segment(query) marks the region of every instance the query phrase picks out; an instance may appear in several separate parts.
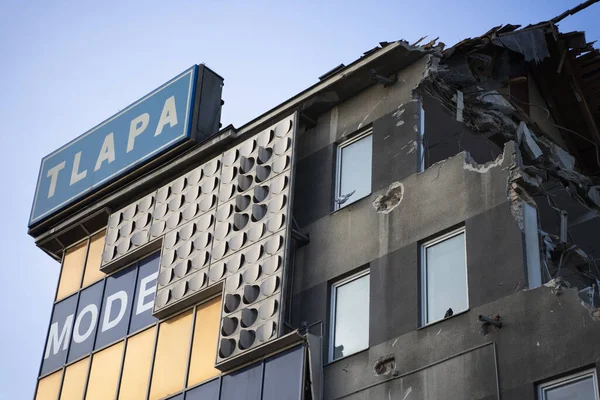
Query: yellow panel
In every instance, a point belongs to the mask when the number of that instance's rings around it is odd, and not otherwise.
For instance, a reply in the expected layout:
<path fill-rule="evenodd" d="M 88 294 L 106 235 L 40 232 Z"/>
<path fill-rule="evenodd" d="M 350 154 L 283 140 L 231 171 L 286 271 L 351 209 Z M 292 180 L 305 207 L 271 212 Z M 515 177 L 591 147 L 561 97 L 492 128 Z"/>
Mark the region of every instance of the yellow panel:
<path fill-rule="evenodd" d="M 87 246 L 87 240 L 67 250 L 63 261 L 56 301 L 60 300 L 77 291 L 80 287 L 81 280 L 85 261 Z"/>
<path fill-rule="evenodd" d="M 202 305 L 197 308 L 189 373 L 188 380 L 188 386 L 191 386 L 218 375 L 220 371 L 214 368 L 220 321 L 220 312 L 221 298 L 217 298 Z"/>
<path fill-rule="evenodd" d="M 92 363 L 86 396 L 86 400 L 96 400 L 115 399 L 121 365 L 123 348 L 124 342 L 120 342 L 97 353 L 92 356 Z"/>
<path fill-rule="evenodd" d="M 151 385 L 150 396 L 151 400 L 159 399 L 183 389 L 189 350 L 190 338 L 193 317 L 192 309 L 160 324 L 158 340 Z"/>
<path fill-rule="evenodd" d="M 146 398 L 147 389 L 153 353 L 156 326 L 131 336 L 127 341 L 125 359 L 119 393 L 119 400 L 142 400 Z"/>
<path fill-rule="evenodd" d="M 105 276 L 100 270 L 101 258 L 104 245 L 105 232 L 103 231 L 91 237 L 90 245 L 87 258 L 83 282 L 83 288 L 99 280 Z"/>
<path fill-rule="evenodd" d="M 38 386 L 35 398 L 35 400 L 57 400 L 59 392 L 62 375 L 62 370 L 60 370 L 40 380 Z"/>
<path fill-rule="evenodd" d="M 88 357 L 67 367 L 65 371 L 65 375 L 60 397 L 60 400 L 82 400 L 86 382 L 89 363 L 89 357 Z"/>

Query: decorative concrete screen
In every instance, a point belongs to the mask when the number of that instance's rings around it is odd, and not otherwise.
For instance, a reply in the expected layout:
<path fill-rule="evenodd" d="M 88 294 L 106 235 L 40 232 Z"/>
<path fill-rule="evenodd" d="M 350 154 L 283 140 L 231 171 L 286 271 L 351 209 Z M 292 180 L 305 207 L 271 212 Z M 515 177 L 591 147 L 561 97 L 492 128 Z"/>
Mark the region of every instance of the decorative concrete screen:
<path fill-rule="evenodd" d="M 291 183 L 296 125 L 295 113 L 253 136 L 175 180 L 111 215 L 108 226 L 102 264 L 102 271 L 110 272 L 145 253 L 161 246 L 161 257 L 153 315 L 162 318 L 223 291 L 223 299 L 217 365 L 279 336 L 282 300 L 282 287 L 285 280 L 285 268 L 290 238 Z"/>

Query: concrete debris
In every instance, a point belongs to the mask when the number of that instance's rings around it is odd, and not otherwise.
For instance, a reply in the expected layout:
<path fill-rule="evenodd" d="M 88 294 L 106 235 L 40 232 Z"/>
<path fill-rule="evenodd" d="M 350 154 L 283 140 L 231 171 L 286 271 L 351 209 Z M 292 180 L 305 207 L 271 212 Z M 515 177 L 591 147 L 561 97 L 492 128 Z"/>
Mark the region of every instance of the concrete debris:
<path fill-rule="evenodd" d="M 527 62 L 534 61 L 537 63 L 541 63 L 546 58 L 550 56 L 546 42 L 545 34 L 545 30 L 541 28 L 537 29 L 523 30 L 497 36 L 492 41 L 492 43 L 500 47 L 507 48 L 518 53 L 522 54 Z"/>
<path fill-rule="evenodd" d="M 397 374 L 396 369 L 395 354 L 388 354 L 378 359 L 374 364 L 373 369 L 375 376 L 384 376 L 395 375 Z"/>
<path fill-rule="evenodd" d="M 591 186 L 587 194 L 587 196 L 596 206 L 600 208 L 600 185 Z"/>
<path fill-rule="evenodd" d="M 463 168 L 470 171 L 481 173 L 486 173 L 491 169 L 502 165 L 504 161 L 504 152 L 502 153 L 494 160 L 484 164 L 479 164 L 474 161 L 468 151 L 465 155 L 465 160 Z"/>
<path fill-rule="evenodd" d="M 526 122 L 521 121 L 518 128 L 517 133 L 518 141 L 520 146 L 524 149 L 527 154 L 532 160 L 536 160 L 541 157 L 543 153 L 541 149 L 538 145 L 533 137 L 533 135 L 525 123 Z"/>
<path fill-rule="evenodd" d="M 402 201 L 404 193 L 404 187 L 402 183 L 398 182 L 393 182 L 388 189 L 384 195 L 379 195 L 373 202 L 373 206 L 379 214 L 380 213 L 387 214 L 394 210 Z"/>

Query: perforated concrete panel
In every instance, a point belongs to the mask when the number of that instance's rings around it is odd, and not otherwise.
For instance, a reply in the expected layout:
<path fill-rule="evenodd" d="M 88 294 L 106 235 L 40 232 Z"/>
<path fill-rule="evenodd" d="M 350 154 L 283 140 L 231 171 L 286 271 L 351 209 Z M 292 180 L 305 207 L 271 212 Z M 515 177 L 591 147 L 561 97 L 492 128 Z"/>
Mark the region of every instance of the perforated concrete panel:
<path fill-rule="evenodd" d="M 136 252 L 141 246 L 161 245 L 161 257 L 154 310 L 154 315 L 162 318 L 222 291 L 223 296 L 217 365 L 278 337 L 286 263 L 290 238 L 291 185 L 296 117 L 293 115 L 249 138 L 133 204 L 113 214 L 110 219 L 102 269 L 110 270 L 111 264 Z"/>

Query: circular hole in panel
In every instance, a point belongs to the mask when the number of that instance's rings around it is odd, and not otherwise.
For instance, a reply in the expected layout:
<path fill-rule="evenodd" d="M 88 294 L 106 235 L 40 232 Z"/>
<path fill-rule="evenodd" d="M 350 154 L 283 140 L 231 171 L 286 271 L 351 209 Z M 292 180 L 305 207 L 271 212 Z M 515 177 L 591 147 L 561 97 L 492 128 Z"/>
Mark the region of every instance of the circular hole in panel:
<path fill-rule="evenodd" d="M 218 210 L 217 208 L 216 216 L 217 220 L 221 222 L 227 220 L 230 216 L 233 211 L 233 205 L 231 204 L 227 204 L 223 205 L 219 205 Z"/>
<path fill-rule="evenodd" d="M 286 155 L 277 159 L 273 162 L 272 167 L 273 172 L 278 174 L 279 173 L 283 172 L 289 165 L 290 161 L 290 157 Z"/>
<path fill-rule="evenodd" d="M 292 127 L 293 123 L 291 119 L 286 120 L 282 121 L 275 127 L 275 135 L 278 137 L 282 137 L 290 131 Z"/>
<path fill-rule="evenodd" d="M 195 231 L 195 224 L 191 223 L 184 225 L 183 227 L 179 229 L 179 236 L 184 240 L 188 240 L 194 235 Z"/>
<path fill-rule="evenodd" d="M 224 311 L 227 313 L 231 313 L 235 311 L 239 307 L 241 300 L 241 298 L 239 294 L 226 294 L 225 298 L 224 307 Z"/>
<path fill-rule="evenodd" d="M 228 357 L 234 352 L 236 344 L 235 340 L 223 338 L 220 343 L 219 352 L 219 357 L 222 358 L 226 358 Z"/>
<path fill-rule="evenodd" d="M 220 167 L 220 163 L 218 159 L 214 159 L 207 163 L 203 166 L 203 172 L 205 176 L 211 176 L 217 173 Z"/>
<path fill-rule="evenodd" d="M 148 232 L 146 231 L 140 231 L 135 233 L 134 233 L 131 238 L 131 243 L 135 246 L 140 246 L 148 242 Z"/>
<path fill-rule="evenodd" d="M 181 220 L 181 214 L 178 210 L 172 213 L 172 215 L 167 219 L 166 224 L 166 228 L 170 230 L 175 228 L 180 224 Z"/>
<path fill-rule="evenodd" d="M 263 320 L 266 320 L 270 318 L 274 315 L 277 310 L 277 300 L 273 299 L 270 299 L 260 304 L 259 309 L 259 318 Z"/>
<path fill-rule="evenodd" d="M 264 234 L 264 229 L 265 225 L 262 223 L 257 223 L 252 226 L 252 227 L 248 232 L 248 240 L 255 242 L 262 238 L 263 232 Z"/>
<path fill-rule="evenodd" d="M 287 176 L 283 175 L 282 175 L 271 181 L 270 188 L 271 193 L 277 194 L 283 191 L 287 186 Z"/>
<path fill-rule="evenodd" d="M 261 165 L 256 167 L 256 175 L 255 179 L 256 183 L 266 181 L 270 175 L 271 171 L 271 167 L 267 165 Z"/>
<path fill-rule="evenodd" d="M 119 230 L 115 229 L 109 229 L 107 234 L 106 236 L 105 243 L 109 245 L 111 245 L 115 243 L 119 237 Z"/>
<path fill-rule="evenodd" d="M 171 194 L 171 190 L 169 186 L 165 186 L 161 188 L 157 191 L 157 193 L 156 198 L 159 203 L 165 203 L 170 195 Z"/>
<path fill-rule="evenodd" d="M 108 263 L 109 262 L 115 257 L 116 251 L 116 247 L 114 246 L 107 246 L 104 250 L 102 254 L 102 259 L 104 263 Z"/>
<path fill-rule="evenodd" d="M 189 256 L 191 252 L 192 248 L 192 242 L 190 241 L 185 241 L 187 242 L 183 242 L 181 246 L 176 250 L 177 256 L 178 258 L 183 259 Z"/>
<path fill-rule="evenodd" d="M 233 225 L 234 225 L 234 229 L 235 231 L 239 231 L 246 227 L 247 224 L 249 220 L 249 218 L 248 214 L 237 214 L 237 212 L 234 216 Z"/>
<path fill-rule="evenodd" d="M 211 240 L 211 234 L 207 232 L 202 232 L 194 239 L 193 244 L 194 249 L 198 250 L 202 250 L 206 248 L 210 244 Z"/>
<path fill-rule="evenodd" d="M 182 278 L 187 275 L 188 271 L 189 273 L 191 261 L 189 260 L 184 260 L 176 265 L 173 269 L 175 274 L 178 278 Z"/>
<path fill-rule="evenodd" d="M 174 250 L 168 250 L 168 249 L 162 252 L 161 261 L 161 265 L 167 267 L 171 265 L 175 260 L 176 255 Z"/>
<path fill-rule="evenodd" d="M 233 236 L 228 240 L 229 246 L 229 247 L 232 251 L 236 251 L 243 247 L 246 241 L 246 235 L 245 231 L 240 233 Z"/>
<path fill-rule="evenodd" d="M 233 334 L 236 330 L 238 326 L 238 322 L 237 318 L 233 317 L 224 317 L 222 320 L 222 324 L 221 331 L 223 336 L 229 336 Z"/>
<path fill-rule="evenodd" d="M 121 223 L 122 219 L 122 214 L 121 212 L 117 212 L 113 214 L 112 214 L 109 220 L 108 225 L 109 228 L 115 228 Z"/>
<path fill-rule="evenodd" d="M 186 185 L 186 177 L 182 177 L 177 179 L 171 184 L 171 189 L 172 193 L 177 194 L 179 194 L 185 189 Z"/>
<path fill-rule="evenodd" d="M 261 282 L 260 289 L 261 293 L 266 297 L 270 296 L 276 292 L 279 287 L 279 277 L 277 276 L 273 276 Z"/>
<path fill-rule="evenodd" d="M 256 186 L 254 189 L 253 202 L 257 203 L 261 202 L 266 199 L 269 193 L 269 188 L 266 184 L 265 186 Z"/>
<path fill-rule="evenodd" d="M 238 178 L 238 192 L 243 192 L 247 190 L 251 187 L 252 183 L 252 176 L 246 175 L 239 175 Z"/>
<path fill-rule="evenodd" d="M 268 341 L 275 334 L 276 326 L 275 322 L 273 321 L 269 321 L 265 323 L 258 327 L 257 332 L 257 337 L 259 341 L 264 342 Z"/>
<path fill-rule="evenodd" d="M 281 256 L 277 255 L 273 256 L 266 259 L 262 262 L 262 270 L 263 270 L 265 274 L 270 275 L 276 272 L 280 267 L 282 263 L 282 259 Z"/>
<path fill-rule="evenodd" d="M 250 157 L 241 157 L 240 160 L 240 171 L 242 174 L 246 174 L 251 171 L 254 166 L 255 161 L 254 158 Z"/>
<path fill-rule="evenodd" d="M 165 286 L 169 284 L 171 282 L 173 275 L 173 270 L 170 268 L 166 268 L 159 274 L 158 278 L 158 282 L 161 286 Z"/>
<path fill-rule="evenodd" d="M 238 275 L 234 275 L 228 278 L 225 284 L 225 288 L 226 292 L 231 293 L 235 292 L 239 287 L 241 284 L 241 277 L 238 273 Z"/>
<path fill-rule="evenodd" d="M 263 246 L 261 244 L 257 244 L 248 248 L 245 254 L 246 261 L 249 263 L 253 263 L 257 261 L 262 255 L 263 250 Z"/>
<path fill-rule="evenodd" d="M 287 197 L 283 194 L 272 199 L 269 203 L 269 210 L 272 212 L 276 212 L 281 211 L 284 207 L 286 203 Z"/>
<path fill-rule="evenodd" d="M 155 301 L 155 308 L 161 308 L 165 306 L 169 300 L 171 296 L 170 295 L 170 290 L 169 288 L 165 288 L 157 291 Z"/>
<path fill-rule="evenodd" d="M 177 194 L 173 196 L 173 197 L 168 203 L 168 209 L 171 211 L 177 211 L 183 204 L 183 195 L 179 194 Z"/>
<path fill-rule="evenodd" d="M 253 265 L 247 268 L 243 273 L 243 279 L 245 283 L 250 284 L 254 283 L 255 282 L 259 279 L 261 271 L 260 269 L 260 265 L 258 264 L 253 264 Z"/>
<path fill-rule="evenodd" d="M 280 235 L 275 235 L 265 243 L 264 248 L 265 246 L 265 251 L 269 254 L 275 254 L 280 249 L 282 244 L 283 244 L 283 237 Z"/>
<path fill-rule="evenodd" d="M 172 290 L 171 288 L 171 293 L 174 299 L 180 299 L 184 296 L 187 291 L 188 287 L 188 282 L 185 280 L 181 280 L 173 286 Z"/>
<path fill-rule="evenodd" d="M 254 150 L 256 145 L 256 141 L 252 138 L 245 141 L 239 148 L 239 152 L 241 156 L 247 157 L 251 155 L 251 154 Z"/>
<path fill-rule="evenodd" d="M 202 212 L 205 212 L 211 209 L 215 205 L 216 201 L 216 195 L 207 195 L 203 197 L 202 197 L 199 203 L 198 202 L 199 208 Z"/>
<path fill-rule="evenodd" d="M 238 253 L 232 257 L 226 262 L 226 266 L 227 270 L 231 273 L 237 272 L 244 262 L 244 255 L 240 253 Z"/>
<path fill-rule="evenodd" d="M 138 203 L 138 208 L 140 212 L 147 212 L 153 204 L 154 200 L 154 196 L 148 196 L 144 198 Z"/>
<path fill-rule="evenodd" d="M 258 158 L 257 163 L 260 165 L 264 164 L 270 160 L 272 156 L 273 152 L 271 148 L 259 147 L 258 152 Z"/>
<path fill-rule="evenodd" d="M 200 188 L 197 186 L 192 186 L 187 189 L 183 195 L 184 197 L 184 201 L 187 203 L 191 203 L 195 201 L 200 195 Z"/>
<path fill-rule="evenodd" d="M 189 286 L 190 290 L 195 291 L 197 291 L 204 287 L 206 283 L 206 274 L 203 272 L 197 272 L 189 281 Z"/>
<path fill-rule="evenodd" d="M 242 330 L 240 333 L 238 346 L 241 350 L 245 350 L 251 347 L 253 344 L 255 340 L 255 332 L 252 330 Z"/>
<path fill-rule="evenodd" d="M 224 166 L 230 166 L 234 164 L 238 157 L 239 153 L 237 149 L 231 149 L 223 154 L 222 159 L 222 161 Z"/>
<path fill-rule="evenodd" d="M 220 240 L 224 239 L 229 233 L 230 231 L 230 223 L 226 222 L 222 222 L 224 223 L 219 223 L 216 225 L 215 232 L 215 239 Z"/>
<path fill-rule="evenodd" d="M 208 261 L 209 255 L 209 253 L 205 251 L 200 251 L 192 260 L 192 268 L 196 269 L 200 269 L 206 266 Z"/>
<path fill-rule="evenodd" d="M 168 207 L 166 203 L 158 203 L 155 207 L 153 212 L 152 214 L 154 218 L 154 222 L 156 222 L 156 220 L 161 218 L 165 216 L 168 210 Z"/>
<path fill-rule="evenodd" d="M 228 249 L 228 245 L 227 241 L 223 241 L 213 246 L 212 255 L 214 260 L 217 260 L 223 257 L 226 253 Z"/>
<path fill-rule="evenodd" d="M 221 202 L 226 202 L 231 199 L 231 198 L 234 194 L 235 190 L 235 185 L 233 184 L 224 184 L 220 186 L 219 194 L 219 198 Z M 239 176 L 238 179 L 239 181 Z"/>
<path fill-rule="evenodd" d="M 225 268 L 223 263 L 215 263 L 217 264 L 212 264 L 209 271 L 209 278 L 212 282 L 216 282 L 222 279 L 223 276 L 225 271 Z"/>
<path fill-rule="evenodd" d="M 144 213 L 134 220 L 134 225 L 138 230 L 144 228 L 150 223 L 151 217 L 149 213 Z"/>
<path fill-rule="evenodd" d="M 203 232 L 207 231 L 212 225 L 213 223 L 213 215 L 211 214 L 206 214 L 198 219 L 195 224 L 198 230 L 198 231 Z"/>
<path fill-rule="evenodd" d="M 229 167 L 225 167 L 222 169 L 221 180 L 222 178 L 222 183 L 231 183 L 237 174 L 237 168 L 232 166 Z"/>
<path fill-rule="evenodd" d="M 267 222 L 267 227 L 268 231 L 272 233 L 276 232 L 283 227 L 285 218 L 284 219 L 284 214 L 277 214 L 270 218 Z"/>
<path fill-rule="evenodd" d="M 173 231 L 165 235 L 164 244 L 164 245 L 166 249 L 170 249 L 174 247 L 177 244 L 178 240 L 178 233 L 177 231 Z"/>
<path fill-rule="evenodd" d="M 255 309 L 251 308 L 247 308 L 242 310 L 241 319 L 241 326 L 245 328 L 251 327 L 256 321 L 256 320 L 258 316 L 258 311 Z"/>
<path fill-rule="evenodd" d="M 212 192 L 216 189 L 218 181 L 219 180 L 215 177 L 209 177 L 201 184 L 201 188 L 202 194 L 208 194 Z"/>
<path fill-rule="evenodd" d="M 248 195 L 238 195 L 235 202 L 236 204 L 235 208 L 236 212 L 241 212 L 247 209 L 251 202 L 251 197 Z"/>
<path fill-rule="evenodd" d="M 191 203 L 183 210 L 182 215 L 183 219 L 187 221 L 191 220 L 196 217 L 198 210 L 198 204 L 196 203 Z"/>
<path fill-rule="evenodd" d="M 260 293 L 260 287 L 257 285 L 245 285 L 243 291 L 243 302 L 246 304 L 250 304 L 257 300 L 258 297 Z"/>
<path fill-rule="evenodd" d="M 274 136 L 274 131 L 271 129 L 267 129 L 258 135 L 257 140 L 257 144 L 260 146 L 264 147 L 268 145 L 272 140 Z M 260 147 L 259 150 L 260 152 Z"/>
<path fill-rule="evenodd" d="M 151 226 L 150 232 L 153 237 L 157 237 L 162 235 L 166 228 L 166 221 L 156 220 L 154 220 Z"/>
<path fill-rule="evenodd" d="M 276 155 L 281 155 L 285 153 L 290 147 L 291 143 L 291 139 L 289 138 L 283 138 L 275 143 L 273 146 L 273 150 Z"/>
<path fill-rule="evenodd" d="M 121 237 L 125 237 L 129 236 L 132 232 L 134 228 L 134 222 L 132 221 L 127 221 L 129 222 L 125 222 L 121 227 L 120 226 L 119 233 Z"/>
<path fill-rule="evenodd" d="M 196 185 L 202 178 L 202 169 L 200 168 L 196 168 L 187 175 L 188 184 L 191 185 Z"/>
<path fill-rule="evenodd" d="M 131 243 L 130 239 L 126 238 L 125 237 L 117 246 L 117 253 L 122 255 L 126 253 L 131 247 Z"/>
<path fill-rule="evenodd" d="M 266 215 L 267 211 L 267 206 L 263 204 L 254 204 L 252 208 L 252 221 L 255 222 L 259 221 Z"/>
<path fill-rule="evenodd" d="M 126 220 L 131 220 L 137 213 L 137 204 L 134 203 L 126 208 L 123 212 L 123 219 Z"/>

